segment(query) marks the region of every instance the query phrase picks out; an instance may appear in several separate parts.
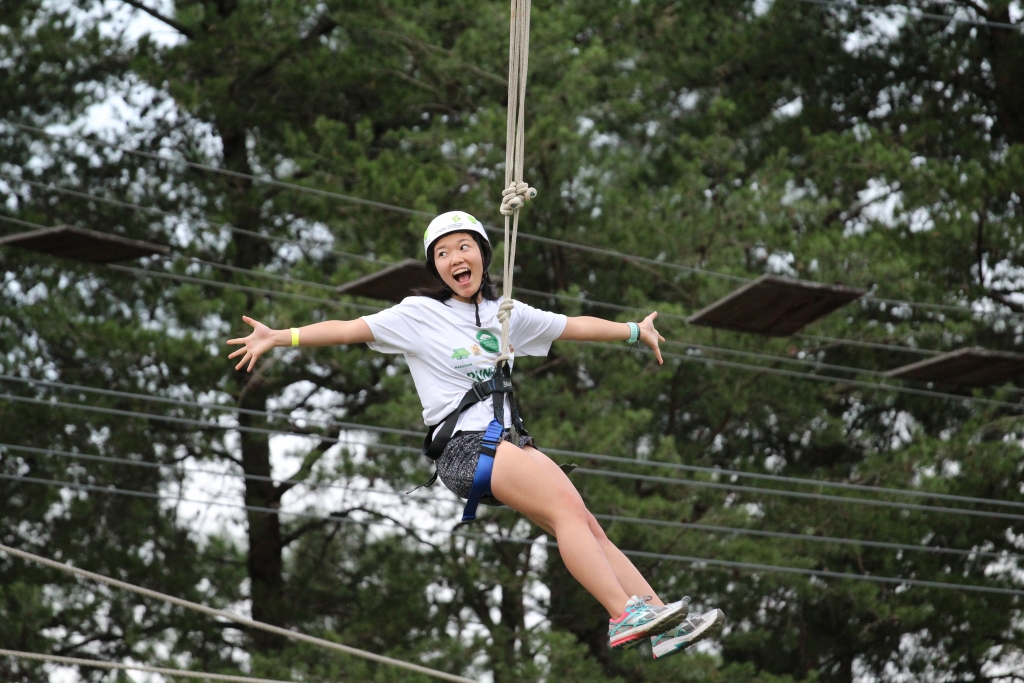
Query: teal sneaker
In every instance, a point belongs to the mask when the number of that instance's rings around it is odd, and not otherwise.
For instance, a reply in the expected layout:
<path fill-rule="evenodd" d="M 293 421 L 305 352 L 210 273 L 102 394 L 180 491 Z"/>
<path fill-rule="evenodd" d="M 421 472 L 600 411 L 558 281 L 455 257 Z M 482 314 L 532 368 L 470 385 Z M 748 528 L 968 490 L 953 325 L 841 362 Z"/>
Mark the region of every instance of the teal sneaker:
<path fill-rule="evenodd" d="M 629 648 L 640 644 L 644 638 L 664 633 L 675 628 L 686 618 L 686 604 L 681 602 L 666 606 L 652 606 L 647 604 L 651 596 L 638 597 L 633 595 L 628 602 L 622 615 L 616 620 L 609 620 L 609 646 L 613 649 Z"/>
<path fill-rule="evenodd" d="M 701 614 L 689 613 L 683 622 L 673 629 L 651 638 L 651 642 L 654 659 L 659 659 L 677 653 L 698 642 L 708 637 L 721 628 L 725 619 L 724 612 L 718 608 Z M 685 604 L 689 603 L 689 598 L 684 598 L 679 604 Z"/>

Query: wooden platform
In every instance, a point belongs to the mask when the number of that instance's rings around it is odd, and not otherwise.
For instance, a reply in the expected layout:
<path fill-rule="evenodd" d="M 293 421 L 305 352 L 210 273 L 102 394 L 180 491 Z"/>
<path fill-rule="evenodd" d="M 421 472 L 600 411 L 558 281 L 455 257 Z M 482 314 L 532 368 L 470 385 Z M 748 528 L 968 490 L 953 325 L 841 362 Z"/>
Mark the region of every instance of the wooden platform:
<path fill-rule="evenodd" d="M 687 318 L 688 323 L 723 329 L 771 335 L 786 335 L 795 333 L 810 323 L 863 296 L 866 291 L 850 287 L 826 284 L 770 275 L 764 275 Z"/>
<path fill-rule="evenodd" d="M 338 294 L 356 295 L 379 300 L 398 302 L 410 295 L 414 288 L 437 288 L 440 283 L 427 269 L 423 261 L 412 259 L 406 259 L 378 271 L 339 286 L 336 290 Z"/>
<path fill-rule="evenodd" d="M 971 386 L 1001 385 L 1024 373 L 1024 355 L 1020 354 L 976 348 L 966 348 L 933 357 L 901 367 L 886 373 L 890 377 L 902 379 L 945 384 L 957 384 Z"/>
<path fill-rule="evenodd" d="M 167 255 L 172 252 L 168 246 L 132 239 L 73 226 L 64 225 L 56 227 L 15 234 L 0 238 L 0 246 L 13 246 L 61 258 L 96 263 L 108 263 L 133 259 L 156 254 Z"/>

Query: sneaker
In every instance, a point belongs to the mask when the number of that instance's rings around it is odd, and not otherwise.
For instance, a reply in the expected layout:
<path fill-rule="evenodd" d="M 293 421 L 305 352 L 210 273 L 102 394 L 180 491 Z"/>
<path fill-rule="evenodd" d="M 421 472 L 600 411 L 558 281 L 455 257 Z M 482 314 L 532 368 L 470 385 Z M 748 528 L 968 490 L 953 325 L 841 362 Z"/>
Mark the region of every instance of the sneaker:
<path fill-rule="evenodd" d="M 708 637 L 721 628 L 725 620 L 724 612 L 718 608 L 702 614 L 690 613 L 680 625 L 673 629 L 651 638 L 653 658 L 657 659 L 672 655 L 685 649 L 691 645 Z M 689 602 L 689 598 L 684 598 L 684 602 Z"/>
<path fill-rule="evenodd" d="M 633 595 L 628 602 L 622 615 L 617 620 L 609 620 L 609 644 L 612 649 L 628 648 L 639 645 L 645 637 L 657 635 L 673 629 L 686 619 L 686 604 L 681 602 L 666 606 L 651 606 L 646 603 L 652 596 L 637 597 Z"/>

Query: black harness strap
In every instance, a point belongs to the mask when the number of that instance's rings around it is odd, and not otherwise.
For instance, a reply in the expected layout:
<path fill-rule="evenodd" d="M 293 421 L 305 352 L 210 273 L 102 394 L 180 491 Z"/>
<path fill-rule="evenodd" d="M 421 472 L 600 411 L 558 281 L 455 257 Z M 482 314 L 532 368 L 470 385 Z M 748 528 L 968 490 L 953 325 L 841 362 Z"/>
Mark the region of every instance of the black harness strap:
<path fill-rule="evenodd" d="M 457 407 L 440 423 L 429 427 L 423 445 L 423 454 L 435 462 L 440 457 L 452 436 L 459 417 L 469 407 L 485 400 L 489 396 L 494 396 L 494 415 L 496 420 L 503 425 L 504 404 L 503 397 L 508 396 L 513 426 L 520 435 L 528 436 L 515 402 L 510 370 L 508 365 L 503 363 L 489 380 L 473 384 L 471 389 L 465 395 Z"/>

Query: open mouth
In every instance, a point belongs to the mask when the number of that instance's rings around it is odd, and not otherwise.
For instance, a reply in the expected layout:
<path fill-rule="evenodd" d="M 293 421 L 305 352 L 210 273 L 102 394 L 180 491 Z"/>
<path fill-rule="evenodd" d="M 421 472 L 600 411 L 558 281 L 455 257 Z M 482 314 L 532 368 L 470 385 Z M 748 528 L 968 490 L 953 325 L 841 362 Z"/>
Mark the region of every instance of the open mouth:
<path fill-rule="evenodd" d="M 466 268 L 461 269 L 457 270 L 453 273 L 453 278 L 459 285 L 465 284 L 469 282 L 471 278 L 471 273 L 470 269 Z"/>

